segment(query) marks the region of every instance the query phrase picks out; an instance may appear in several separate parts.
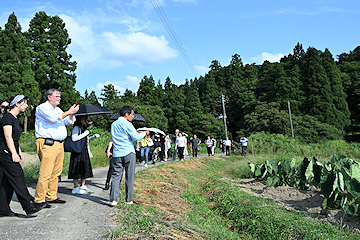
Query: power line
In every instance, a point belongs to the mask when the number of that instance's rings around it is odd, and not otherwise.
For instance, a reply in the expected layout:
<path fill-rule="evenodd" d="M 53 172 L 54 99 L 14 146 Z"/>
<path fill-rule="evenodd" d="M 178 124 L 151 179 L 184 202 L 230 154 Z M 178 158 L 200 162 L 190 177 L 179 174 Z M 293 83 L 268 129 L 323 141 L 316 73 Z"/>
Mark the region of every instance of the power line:
<path fill-rule="evenodd" d="M 150 0 L 154 8 L 163 24 L 173 40 L 180 53 L 188 66 L 195 76 L 196 77 L 200 75 L 193 64 L 180 41 L 176 33 L 167 17 L 158 0 Z"/>

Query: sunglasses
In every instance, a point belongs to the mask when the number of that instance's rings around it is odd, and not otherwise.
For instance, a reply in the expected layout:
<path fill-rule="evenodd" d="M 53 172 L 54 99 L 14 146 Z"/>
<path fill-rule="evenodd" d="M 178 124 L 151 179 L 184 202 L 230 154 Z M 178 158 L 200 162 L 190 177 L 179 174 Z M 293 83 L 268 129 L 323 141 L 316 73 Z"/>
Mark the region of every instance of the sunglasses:
<path fill-rule="evenodd" d="M 4 109 L 5 108 L 7 107 L 5 105 L 1 105 L 0 107 Z"/>

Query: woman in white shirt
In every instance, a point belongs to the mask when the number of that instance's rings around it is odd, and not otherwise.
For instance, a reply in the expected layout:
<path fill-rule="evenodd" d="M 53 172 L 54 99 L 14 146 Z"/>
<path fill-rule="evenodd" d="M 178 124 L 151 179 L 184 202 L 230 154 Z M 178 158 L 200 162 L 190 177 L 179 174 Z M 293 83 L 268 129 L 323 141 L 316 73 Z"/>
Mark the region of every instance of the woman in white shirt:
<path fill-rule="evenodd" d="M 96 134 L 89 138 L 89 132 L 87 129 L 86 124 L 87 120 L 87 116 L 82 116 L 77 118 L 74 124 L 74 128 L 73 128 L 71 137 L 73 141 L 77 141 L 86 138 L 84 145 L 82 149 L 81 153 L 76 153 L 72 152 L 70 158 L 69 171 L 68 175 L 68 179 L 73 179 L 74 187 L 72 191 L 73 194 L 82 194 L 90 192 L 90 189 L 87 188 L 85 184 L 86 178 L 93 177 L 91 162 L 90 160 L 93 156 L 90 150 L 89 141 L 98 137 L 99 137 L 99 134 Z M 78 179 L 81 179 L 81 186 L 78 185 Z"/>
<path fill-rule="evenodd" d="M 187 148 L 187 141 L 186 137 L 183 136 L 182 133 L 179 133 L 179 137 L 176 139 L 176 143 L 175 150 L 178 149 L 180 161 L 183 161 L 184 159 L 184 149 Z"/>

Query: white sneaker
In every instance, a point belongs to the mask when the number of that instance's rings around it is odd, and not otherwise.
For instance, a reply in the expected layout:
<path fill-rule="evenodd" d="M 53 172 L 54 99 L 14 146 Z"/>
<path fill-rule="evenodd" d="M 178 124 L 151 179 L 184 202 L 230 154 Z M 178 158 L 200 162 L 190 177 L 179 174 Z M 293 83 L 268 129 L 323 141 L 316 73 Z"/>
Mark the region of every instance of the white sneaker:
<path fill-rule="evenodd" d="M 144 167 L 148 167 L 147 163 L 146 165 L 145 163 Z"/>
<path fill-rule="evenodd" d="M 113 202 L 110 202 L 109 206 L 114 207 L 115 207 L 117 206 L 117 202 L 115 201 L 111 201 Z"/>
<path fill-rule="evenodd" d="M 129 201 L 131 202 L 125 202 L 125 204 L 129 205 L 133 204 L 133 201 Z"/>
<path fill-rule="evenodd" d="M 91 190 L 86 187 L 86 185 L 84 185 L 79 188 L 83 190 L 87 193 L 89 193 Z"/>
<path fill-rule="evenodd" d="M 73 188 L 72 193 L 73 194 L 84 194 L 87 192 L 85 190 L 80 188 L 81 187 L 75 187 L 77 188 Z"/>

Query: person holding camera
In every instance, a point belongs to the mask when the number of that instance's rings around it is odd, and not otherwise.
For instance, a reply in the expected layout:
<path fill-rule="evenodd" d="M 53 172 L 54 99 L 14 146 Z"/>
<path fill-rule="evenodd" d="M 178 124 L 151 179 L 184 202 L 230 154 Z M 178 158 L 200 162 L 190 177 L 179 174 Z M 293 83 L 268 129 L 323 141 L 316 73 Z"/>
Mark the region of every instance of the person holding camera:
<path fill-rule="evenodd" d="M 67 135 L 66 125 L 73 124 L 76 120 L 73 114 L 77 113 L 79 109 L 79 105 L 75 104 L 68 110 L 64 112 L 57 106 L 60 104 L 61 98 L 61 92 L 56 89 L 52 88 L 46 91 L 46 95 L 47 101 L 41 104 L 36 108 L 35 117 L 35 134 L 36 140 L 35 142 L 38 155 L 41 163 L 40 167 L 38 180 L 35 193 L 35 203 L 41 206 L 50 207 L 49 203 L 64 203 L 67 201 L 61 200 L 57 197 L 58 187 L 58 177 L 62 174 L 64 155 L 64 149 L 63 142 Z"/>
<path fill-rule="evenodd" d="M 242 144 L 242 152 L 241 156 L 246 156 L 247 149 L 248 139 L 246 137 L 242 137 L 240 140 L 240 141 Z"/>

